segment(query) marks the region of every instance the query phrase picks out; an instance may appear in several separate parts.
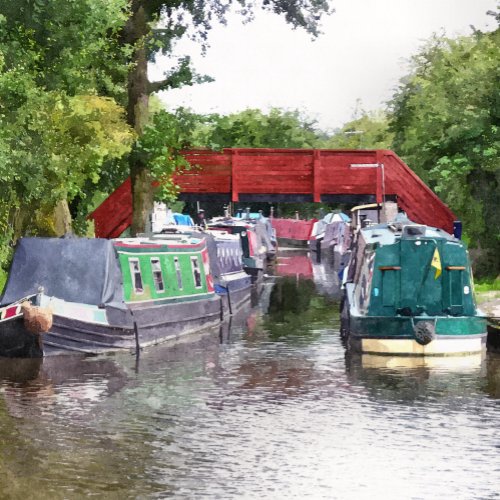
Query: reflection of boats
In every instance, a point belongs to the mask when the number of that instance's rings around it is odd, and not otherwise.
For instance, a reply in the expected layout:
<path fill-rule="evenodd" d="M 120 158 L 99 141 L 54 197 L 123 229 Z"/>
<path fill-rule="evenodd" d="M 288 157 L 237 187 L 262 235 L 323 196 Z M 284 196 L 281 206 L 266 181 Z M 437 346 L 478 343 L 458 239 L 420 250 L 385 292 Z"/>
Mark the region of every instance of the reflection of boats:
<path fill-rule="evenodd" d="M 341 291 L 341 284 L 337 270 L 328 264 L 322 262 L 320 263 L 313 263 L 313 280 L 316 286 L 317 291 L 321 294 L 332 298 L 340 300 L 342 292 Z"/>
<path fill-rule="evenodd" d="M 404 369 L 427 368 L 446 370 L 451 371 L 456 370 L 462 372 L 469 369 L 476 370 L 480 368 L 485 359 L 485 350 L 472 354 L 460 356 L 394 356 L 371 354 L 360 354 L 359 361 L 363 368 L 392 369 Z"/>
<path fill-rule="evenodd" d="M 277 254 L 276 264 L 274 268 L 276 275 L 281 276 L 294 276 L 297 278 L 312 278 L 316 286 L 317 291 L 322 295 L 340 299 L 341 293 L 338 270 L 328 262 L 324 261 L 317 263 L 307 254 L 297 249 L 292 250 L 282 250 Z"/>
<path fill-rule="evenodd" d="M 341 316 L 343 334 L 347 335 L 350 347 L 368 353 L 426 355 L 443 355 L 479 352 L 485 347 L 486 335 L 486 320 L 477 313 L 473 295 L 470 267 L 465 246 L 462 242 L 441 230 L 413 223 L 404 217 L 393 223 L 374 225 L 360 229 L 352 260 L 349 267 Z"/>
<path fill-rule="evenodd" d="M 24 238 L 19 241 L 1 302 L 3 306 L 0 327 L 0 355 L 8 357 L 36 357 L 64 352 L 97 353 L 122 349 L 135 349 L 169 340 L 221 322 L 221 298 L 215 294 L 209 268 L 209 259 L 205 240 L 187 237 L 178 242 L 165 242 L 143 238 L 113 240 L 68 238 L 70 239 Z M 31 323 L 27 323 L 21 309 L 15 304 L 24 301 L 52 314 L 53 323 L 48 331 L 35 329 Z M 11 314 L 13 302 L 15 306 L 15 314 Z"/>
<path fill-rule="evenodd" d="M 23 417 L 28 413 L 41 413 L 54 405 L 63 406 L 66 410 L 59 412 L 67 417 L 69 411 L 76 414 L 90 413 L 95 404 L 110 396 L 123 388 L 128 381 L 128 377 L 115 361 L 109 358 L 93 358 L 77 356 L 65 356 L 61 358 L 47 357 L 43 359 L 3 359 L 0 365 L 0 382 L 8 410 L 11 415 Z"/>
<path fill-rule="evenodd" d="M 310 278 L 313 274 L 313 268 L 311 260 L 307 254 L 302 253 L 281 251 L 278 255 L 275 269 L 278 276 L 301 276 L 305 278 Z"/>
<path fill-rule="evenodd" d="M 268 336 L 274 339 L 284 337 L 292 338 L 299 337 L 315 338 L 320 334 L 317 325 L 331 325 L 338 316 L 338 310 L 333 305 L 330 297 L 321 294 L 313 280 L 300 277 L 287 276 L 276 280 L 270 294 L 269 307 L 263 323 Z"/>
<path fill-rule="evenodd" d="M 485 352 L 462 356 L 392 356 L 367 354 L 351 351 L 346 351 L 346 372 L 350 381 L 363 386 L 371 393 L 376 400 L 386 399 L 400 402 L 431 397 L 438 399 L 450 398 L 455 400 L 457 396 L 463 397 L 464 393 L 476 393 L 483 390 L 484 381 L 483 377 L 488 359 Z"/>

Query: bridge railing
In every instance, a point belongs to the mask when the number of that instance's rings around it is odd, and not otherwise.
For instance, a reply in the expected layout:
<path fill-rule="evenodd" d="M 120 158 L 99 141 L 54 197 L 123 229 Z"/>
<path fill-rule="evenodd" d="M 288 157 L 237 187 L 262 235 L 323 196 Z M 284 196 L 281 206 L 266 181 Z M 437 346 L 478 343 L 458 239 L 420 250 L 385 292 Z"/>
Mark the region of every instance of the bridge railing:
<path fill-rule="evenodd" d="M 234 148 L 217 152 L 206 150 L 190 150 L 183 154 L 194 168 L 174 176 L 174 182 L 180 186 L 180 193 L 193 199 L 205 199 L 217 196 L 228 201 L 302 201 L 351 202 L 382 201 L 385 196 L 396 198 L 399 206 L 416 222 L 441 228 L 452 233 L 454 216 L 451 211 L 396 154 L 388 150 L 335 150 L 291 149 L 256 149 Z M 132 197 L 130 191 L 130 181 L 127 180 L 99 207 L 89 216 L 95 220 L 97 235 L 105 237 L 117 237 L 130 224 L 132 215 Z"/>

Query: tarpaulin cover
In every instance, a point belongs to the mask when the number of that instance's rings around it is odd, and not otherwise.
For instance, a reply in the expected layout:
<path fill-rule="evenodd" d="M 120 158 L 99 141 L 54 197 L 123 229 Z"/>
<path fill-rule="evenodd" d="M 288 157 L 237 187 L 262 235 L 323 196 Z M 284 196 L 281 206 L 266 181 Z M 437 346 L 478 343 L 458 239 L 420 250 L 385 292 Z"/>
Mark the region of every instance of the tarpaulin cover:
<path fill-rule="evenodd" d="M 179 225 L 192 226 L 194 225 L 192 218 L 189 215 L 185 214 L 174 213 L 173 215 L 175 222 L 175 224 Z"/>
<path fill-rule="evenodd" d="M 38 292 L 39 287 L 43 287 L 46 295 L 55 297 L 68 301 L 96 305 L 123 301 L 122 277 L 113 244 L 110 240 L 102 239 L 70 238 L 21 238 L 17 244 L 7 283 L 0 303 L 4 305 Z"/>
<path fill-rule="evenodd" d="M 317 219 L 307 220 L 309 221 L 294 219 L 287 219 L 273 218 L 272 223 L 276 231 L 276 236 L 279 238 L 284 238 L 302 241 L 309 241 L 313 226 Z"/>

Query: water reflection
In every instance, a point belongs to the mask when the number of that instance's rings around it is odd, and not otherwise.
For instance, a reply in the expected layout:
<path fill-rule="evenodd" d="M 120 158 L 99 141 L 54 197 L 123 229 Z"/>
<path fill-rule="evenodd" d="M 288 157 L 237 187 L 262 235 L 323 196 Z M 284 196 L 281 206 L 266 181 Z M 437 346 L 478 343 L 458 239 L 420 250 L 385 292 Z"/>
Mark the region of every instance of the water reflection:
<path fill-rule="evenodd" d="M 280 276 L 293 276 L 297 277 L 301 276 L 304 278 L 312 278 L 313 274 L 313 265 L 311 260 L 306 252 L 289 249 L 279 252 L 276 259 L 276 263 L 274 273 Z"/>
<path fill-rule="evenodd" d="M 66 417 L 79 416 L 92 411 L 92 407 L 126 385 L 127 381 L 124 373 L 112 359 L 99 359 L 68 356 L 39 359 L 2 359 L 0 366 L 0 381 L 7 409 L 10 415 L 21 418 L 28 416 L 33 417 L 38 414 L 46 414 L 49 409 L 55 409 Z"/>
<path fill-rule="evenodd" d="M 0 360 L 0 471 L 0 489 L 14 498 L 33 495 L 43 498 L 71 498 L 94 495 L 106 498 L 484 498 L 494 498 L 498 489 L 494 465 L 498 458 L 500 357 L 433 359 L 347 355 L 338 333 L 338 302 L 327 269 L 315 269 L 309 278 L 297 274 L 268 278 L 256 292 L 256 301 L 219 328 L 185 339 L 174 346 L 156 346 L 142 352 L 138 359 L 128 353 L 92 358 L 50 358 L 43 360 Z"/>
<path fill-rule="evenodd" d="M 471 390 L 476 391 L 481 390 L 481 382 L 485 369 L 485 355 L 428 358 L 406 357 L 396 357 L 358 354 L 348 352 L 346 356 L 346 371 L 351 382 L 357 384 L 362 383 L 374 397 L 408 401 L 430 396 L 447 398 L 456 396 Z"/>

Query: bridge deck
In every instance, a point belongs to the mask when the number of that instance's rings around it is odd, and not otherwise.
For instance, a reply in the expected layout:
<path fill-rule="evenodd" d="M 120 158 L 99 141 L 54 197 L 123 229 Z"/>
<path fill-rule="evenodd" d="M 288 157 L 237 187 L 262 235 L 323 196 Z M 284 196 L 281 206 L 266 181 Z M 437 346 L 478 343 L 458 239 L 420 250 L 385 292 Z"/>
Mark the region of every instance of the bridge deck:
<path fill-rule="evenodd" d="M 280 202 L 287 201 L 343 202 L 348 203 L 381 202 L 384 197 L 396 198 L 399 206 L 416 222 L 442 228 L 449 232 L 453 231 L 454 214 L 450 210 L 396 154 L 388 150 L 253 149 L 224 149 L 221 153 L 205 150 L 186 151 L 184 155 L 194 168 L 174 177 L 175 183 L 180 186 L 180 198 L 185 200 L 256 201 Z M 95 220 L 96 235 L 102 237 L 116 237 L 131 224 L 132 200 L 129 178 L 89 216 Z"/>

